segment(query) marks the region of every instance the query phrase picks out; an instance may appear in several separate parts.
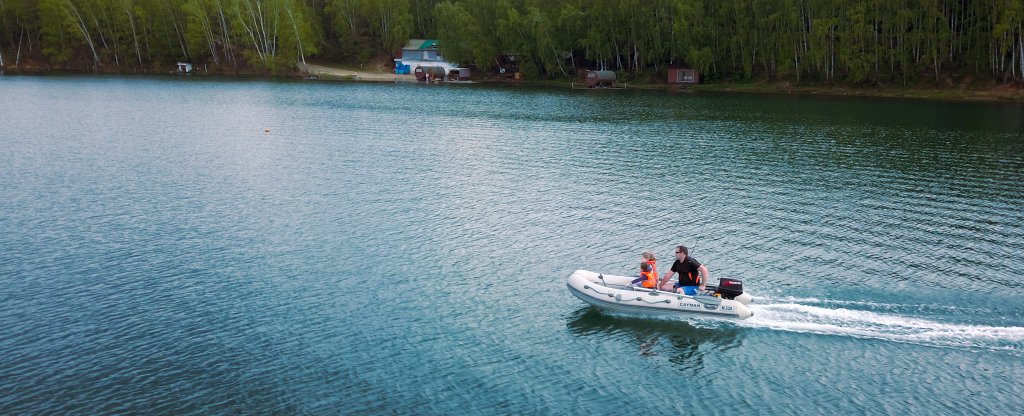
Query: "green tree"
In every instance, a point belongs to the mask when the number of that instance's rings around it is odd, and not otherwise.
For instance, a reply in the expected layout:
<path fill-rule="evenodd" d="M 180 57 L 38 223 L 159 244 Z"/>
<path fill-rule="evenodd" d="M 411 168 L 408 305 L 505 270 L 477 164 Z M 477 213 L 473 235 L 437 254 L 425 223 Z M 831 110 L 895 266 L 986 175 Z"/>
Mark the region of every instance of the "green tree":
<path fill-rule="evenodd" d="M 503 47 L 500 42 L 501 38 L 496 31 L 497 21 L 496 9 L 491 2 L 484 0 L 467 0 L 463 2 L 446 1 L 435 5 L 435 18 L 437 19 L 439 48 L 444 56 L 450 61 L 472 63 L 486 71 L 496 66 L 496 58 L 503 53 L 520 53 Z"/>
<path fill-rule="evenodd" d="M 63 0 L 40 0 L 38 7 L 38 16 L 40 24 L 40 40 L 42 53 L 53 64 L 65 64 L 71 56 L 77 43 L 72 40 L 74 36 L 76 24 L 68 7 L 69 3 Z"/>

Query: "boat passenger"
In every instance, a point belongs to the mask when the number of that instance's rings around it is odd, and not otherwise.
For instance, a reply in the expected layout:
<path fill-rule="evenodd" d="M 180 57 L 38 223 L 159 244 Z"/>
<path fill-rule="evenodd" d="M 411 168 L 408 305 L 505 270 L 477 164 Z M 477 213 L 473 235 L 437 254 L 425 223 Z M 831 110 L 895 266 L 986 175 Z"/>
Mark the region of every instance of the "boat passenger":
<path fill-rule="evenodd" d="M 651 251 L 646 251 L 641 254 L 642 262 L 646 262 L 652 266 L 652 272 L 657 279 L 657 274 L 656 263 L 657 261 L 654 255 Z"/>
<path fill-rule="evenodd" d="M 656 287 L 657 280 L 657 276 L 652 265 L 646 262 L 642 262 L 640 265 L 641 272 L 640 273 L 640 277 L 631 281 L 631 286 L 640 283 L 642 287 L 653 289 Z"/>
<path fill-rule="evenodd" d="M 665 273 L 658 285 L 661 290 L 670 291 L 674 291 L 688 295 L 696 295 L 699 291 L 705 291 L 706 283 L 710 276 L 707 268 L 695 259 L 689 256 L 687 248 L 680 244 L 675 250 L 676 260 L 673 264 L 670 271 Z M 678 282 L 672 285 L 668 285 L 668 282 L 676 272 L 680 275 Z"/>

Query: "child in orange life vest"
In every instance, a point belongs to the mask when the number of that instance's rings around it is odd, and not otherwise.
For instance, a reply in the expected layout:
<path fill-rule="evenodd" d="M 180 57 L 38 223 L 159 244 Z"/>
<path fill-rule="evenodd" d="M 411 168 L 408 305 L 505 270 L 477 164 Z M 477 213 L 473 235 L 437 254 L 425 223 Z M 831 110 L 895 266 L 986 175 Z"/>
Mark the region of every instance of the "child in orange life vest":
<path fill-rule="evenodd" d="M 631 284 L 641 283 L 642 287 L 653 289 L 656 287 L 657 282 L 656 259 L 651 251 L 647 251 L 642 254 L 643 259 L 640 265 L 640 278 L 632 281 Z"/>
<path fill-rule="evenodd" d="M 654 276 L 657 277 L 656 262 L 657 261 L 653 253 L 649 251 L 642 252 L 642 262 L 645 262 L 651 265 L 652 269 L 651 271 Z"/>

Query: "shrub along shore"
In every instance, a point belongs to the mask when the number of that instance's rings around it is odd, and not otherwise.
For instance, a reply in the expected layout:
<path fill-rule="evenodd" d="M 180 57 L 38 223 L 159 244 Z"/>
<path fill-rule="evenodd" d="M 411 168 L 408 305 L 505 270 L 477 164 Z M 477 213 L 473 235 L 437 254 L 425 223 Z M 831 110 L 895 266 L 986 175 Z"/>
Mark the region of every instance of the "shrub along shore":
<path fill-rule="evenodd" d="M 855 86 L 805 82 L 798 84 L 787 82 L 773 82 L 766 80 L 742 82 L 730 82 L 722 81 L 682 87 L 669 86 L 664 82 L 650 80 L 646 81 L 628 81 L 618 84 L 625 89 L 666 90 L 682 93 L 717 92 L 792 94 L 809 95 L 905 98 L 968 101 L 1011 101 L 1024 102 L 1024 88 L 1014 84 L 993 84 L 989 86 L 979 86 L 975 85 L 938 87 L 926 85 L 904 86 Z M 389 71 L 368 71 L 342 64 L 323 63 L 307 67 L 317 68 L 306 73 L 297 67 L 295 71 L 288 74 L 272 74 L 254 71 L 214 71 L 204 72 L 200 70 L 189 76 L 199 77 L 290 78 L 305 78 L 326 81 L 349 82 L 416 82 L 411 75 L 396 75 Z M 156 75 L 181 76 L 166 69 L 143 71 L 95 71 L 90 69 L 70 70 L 59 70 L 43 67 L 26 67 L 19 70 L 6 69 L 3 73 L 7 75 L 86 74 Z M 578 88 L 583 82 L 582 76 L 577 80 L 555 79 L 529 80 L 512 82 L 490 77 L 477 77 L 474 82 L 484 84 L 539 87 L 558 89 Z"/>
<path fill-rule="evenodd" d="M 578 81 L 586 69 L 612 70 L 631 87 L 656 88 L 664 86 L 669 68 L 691 68 L 700 72 L 702 83 L 693 90 L 787 92 L 976 99 L 998 98 L 1019 99 L 1024 75 L 1024 0 L 909 0 L 905 1 L 775 0 L 704 1 L 694 0 L 35 0 L 0 0 L 0 67 L 9 73 L 72 71 L 131 74 L 172 72 L 177 62 L 190 62 L 199 73 L 250 76 L 306 76 L 309 61 L 350 68 L 369 65 L 382 74 L 408 39 L 436 39 L 445 60 L 474 68 L 474 76 L 485 82 L 501 69 L 522 73 L 527 83 L 560 86 Z"/>

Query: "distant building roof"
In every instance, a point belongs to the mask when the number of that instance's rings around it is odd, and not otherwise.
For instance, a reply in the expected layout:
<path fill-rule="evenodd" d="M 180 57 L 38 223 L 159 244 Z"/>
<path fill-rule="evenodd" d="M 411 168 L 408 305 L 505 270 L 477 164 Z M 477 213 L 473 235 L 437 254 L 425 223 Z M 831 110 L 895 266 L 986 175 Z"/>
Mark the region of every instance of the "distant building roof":
<path fill-rule="evenodd" d="M 409 50 L 417 50 L 436 49 L 438 41 L 434 39 L 427 40 L 421 39 L 410 39 L 406 45 L 402 49 Z"/>

